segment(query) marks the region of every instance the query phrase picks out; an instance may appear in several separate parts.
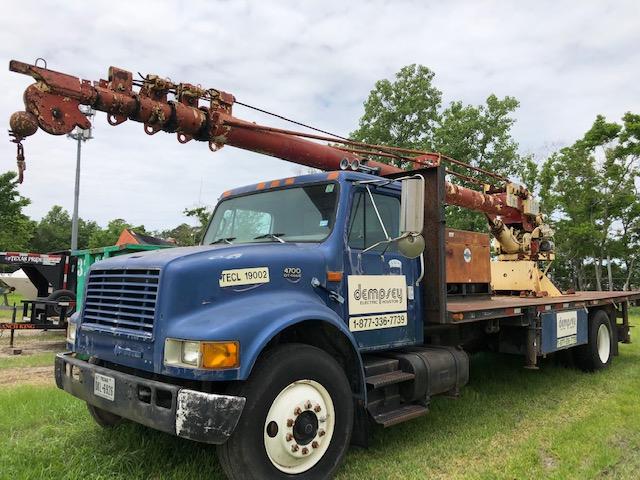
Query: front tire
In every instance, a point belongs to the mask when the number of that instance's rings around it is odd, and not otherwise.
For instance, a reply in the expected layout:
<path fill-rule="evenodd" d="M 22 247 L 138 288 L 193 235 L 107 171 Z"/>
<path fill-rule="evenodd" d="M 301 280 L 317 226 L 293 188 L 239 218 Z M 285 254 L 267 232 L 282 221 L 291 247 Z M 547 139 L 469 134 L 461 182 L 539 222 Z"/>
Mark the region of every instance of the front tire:
<path fill-rule="evenodd" d="M 97 424 L 103 428 L 111 428 L 115 427 L 119 425 L 123 422 L 123 418 L 117 415 L 87 403 L 87 407 L 89 412 L 91 416 Z"/>
<path fill-rule="evenodd" d="M 233 480 L 266 479 L 316 479 L 331 478 L 339 467 L 348 448 L 353 424 L 353 402 L 351 388 L 342 368 L 330 355 L 318 348 L 300 344 L 286 344 L 266 352 L 256 365 L 249 379 L 232 387 L 230 394 L 244 396 L 247 400 L 241 417 L 233 434 L 226 443 L 217 447 L 220 463 L 228 477 Z"/>
<path fill-rule="evenodd" d="M 591 372 L 606 368 L 611 364 L 614 348 L 614 339 L 611 325 L 608 314 L 603 310 L 597 310 L 589 316 L 588 343 L 575 348 L 575 353 L 574 358 L 577 365 L 582 370 Z"/>

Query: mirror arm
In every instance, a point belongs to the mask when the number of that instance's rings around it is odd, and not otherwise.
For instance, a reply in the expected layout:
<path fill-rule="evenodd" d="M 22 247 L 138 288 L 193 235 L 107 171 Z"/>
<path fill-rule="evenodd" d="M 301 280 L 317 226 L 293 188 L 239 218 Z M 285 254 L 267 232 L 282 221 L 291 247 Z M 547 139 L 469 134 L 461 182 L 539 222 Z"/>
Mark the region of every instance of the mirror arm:
<path fill-rule="evenodd" d="M 420 283 L 424 277 L 425 270 L 424 265 L 424 253 L 421 253 L 419 257 L 420 259 L 420 274 L 415 283 L 416 286 L 419 286 Z"/>
<path fill-rule="evenodd" d="M 379 241 L 372 245 L 362 250 L 362 253 L 365 253 L 379 246 L 384 244 L 389 245 L 400 240 L 409 236 L 411 236 L 411 232 L 407 232 L 395 238 L 389 238 L 386 240 Z M 387 251 L 386 250 L 385 248 L 385 252 L 381 253 L 383 254 Z"/>

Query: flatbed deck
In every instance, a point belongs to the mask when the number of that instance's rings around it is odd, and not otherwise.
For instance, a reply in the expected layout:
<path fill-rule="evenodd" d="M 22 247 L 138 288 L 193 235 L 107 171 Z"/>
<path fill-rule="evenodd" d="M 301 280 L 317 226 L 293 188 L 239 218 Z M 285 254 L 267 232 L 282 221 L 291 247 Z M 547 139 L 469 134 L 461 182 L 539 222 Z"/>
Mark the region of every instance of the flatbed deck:
<path fill-rule="evenodd" d="M 498 318 L 521 316 L 526 309 L 534 308 L 539 312 L 554 310 L 572 309 L 609 304 L 616 304 L 627 301 L 638 301 L 640 297 L 640 291 L 582 291 L 571 294 L 567 294 L 560 297 L 525 297 L 501 295 L 482 297 L 470 297 L 447 299 L 447 318 L 450 323 L 459 323 Z"/>

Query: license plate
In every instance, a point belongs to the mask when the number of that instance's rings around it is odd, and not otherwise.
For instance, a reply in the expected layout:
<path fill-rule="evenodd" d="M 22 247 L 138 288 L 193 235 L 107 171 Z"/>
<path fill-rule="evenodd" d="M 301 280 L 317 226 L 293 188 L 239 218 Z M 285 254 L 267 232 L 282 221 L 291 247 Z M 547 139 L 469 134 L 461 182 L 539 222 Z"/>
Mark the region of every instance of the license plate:
<path fill-rule="evenodd" d="M 95 395 L 106 399 L 114 402 L 115 394 L 115 378 L 95 373 L 94 382 L 94 393 Z"/>

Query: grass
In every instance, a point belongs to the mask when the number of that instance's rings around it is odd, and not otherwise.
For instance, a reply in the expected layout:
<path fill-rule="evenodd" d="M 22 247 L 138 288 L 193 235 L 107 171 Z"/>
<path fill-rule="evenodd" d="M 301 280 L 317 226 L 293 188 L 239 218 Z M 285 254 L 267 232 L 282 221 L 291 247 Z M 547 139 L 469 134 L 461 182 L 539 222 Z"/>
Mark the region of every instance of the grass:
<path fill-rule="evenodd" d="M 6 308 L 0 308 L 0 319 L 6 319 L 11 320 L 12 316 L 12 309 L 7 309 L 15 304 L 18 308 L 17 317 L 19 321 L 22 314 L 22 304 L 20 303 L 24 296 L 14 293 L 7 294 L 7 295 L 8 303 L 9 307 L 6 307 L 4 303 L 4 297 L 0 296 L 0 306 L 4 307 Z"/>
<path fill-rule="evenodd" d="M 607 371 L 587 374 L 546 362 L 539 371 L 524 371 L 521 358 L 486 354 L 472 357 L 471 380 L 459 400 L 434 399 L 431 413 L 425 417 L 374 434 L 369 449 L 351 448 L 338 479 L 423 479 L 428 478 L 511 479 L 532 478 L 583 479 L 587 478 L 636 479 L 640 470 L 640 343 L 620 346 L 621 354 Z M 107 432 L 94 425 L 82 403 L 52 387 L 21 386 L 0 391 L 0 477 L 28 479 L 51 478 L 84 479 L 164 479 L 223 478 L 212 448 L 156 432 L 134 424 L 126 424 Z M 634 311 L 633 322 L 640 325 L 640 312 Z"/>
<path fill-rule="evenodd" d="M 55 352 L 43 352 L 30 355 L 18 355 L 11 357 L 0 357 L 0 370 L 11 368 L 31 367 L 48 366 L 53 364 L 55 356 Z"/>

